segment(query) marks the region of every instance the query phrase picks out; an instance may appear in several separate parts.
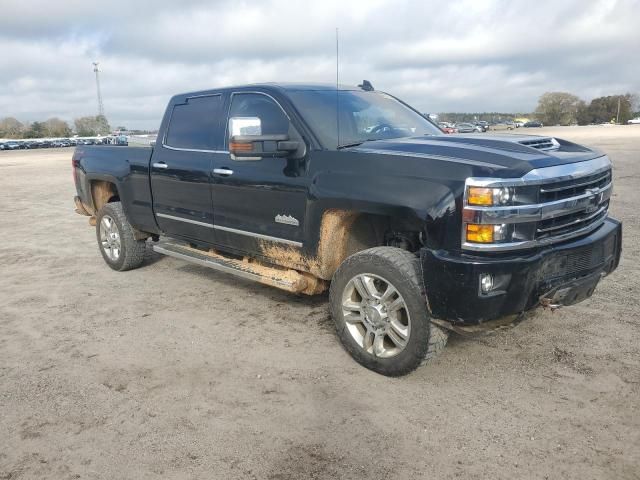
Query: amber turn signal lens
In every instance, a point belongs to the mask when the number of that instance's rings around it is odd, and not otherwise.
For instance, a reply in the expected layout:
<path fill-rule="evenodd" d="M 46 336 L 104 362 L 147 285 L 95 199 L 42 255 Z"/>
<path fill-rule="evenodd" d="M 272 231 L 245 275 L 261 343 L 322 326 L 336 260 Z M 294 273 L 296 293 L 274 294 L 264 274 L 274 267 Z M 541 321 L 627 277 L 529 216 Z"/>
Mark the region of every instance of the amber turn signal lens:
<path fill-rule="evenodd" d="M 494 225 L 467 224 L 466 229 L 466 239 L 468 242 L 479 243 L 494 243 Z"/>
<path fill-rule="evenodd" d="M 249 152 L 253 150 L 253 144 L 251 143 L 231 143 L 230 146 L 230 150 L 235 151 Z"/>
<path fill-rule="evenodd" d="M 493 205 L 493 189 L 489 188 L 477 187 L 469 187 L 468 192 L 467 199 L 468 205 Z"/>

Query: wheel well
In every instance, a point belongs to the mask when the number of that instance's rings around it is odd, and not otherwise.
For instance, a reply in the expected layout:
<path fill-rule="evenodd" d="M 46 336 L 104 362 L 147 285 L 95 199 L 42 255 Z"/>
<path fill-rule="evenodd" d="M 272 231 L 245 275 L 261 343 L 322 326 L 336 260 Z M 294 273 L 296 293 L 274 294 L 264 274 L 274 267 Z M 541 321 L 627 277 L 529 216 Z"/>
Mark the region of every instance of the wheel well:
<path fill-rule="evenodd" d="M 328 211 L 323 218 L 317 255 L 322 271 L 321 278 L 330 278 L 344 260 L 355 253 L 371 248 L 381 246 L 394 246 L 413 252 L 417 251 L 421 246 L 420 238 L 421 226 L 417 224 L 415 219 L 408 219 L 376 214 L 348 211 Z M 336 215 L 342 220 L 336 223 L 330 219 L 330 215 Z"/>
<path fill-rule="evenodd" d="M 384 216 L 365 213 L 359 213 L 355 218 L 347 233 L 346 247 L 344 251 L 345 255 L 341 260 L 353 254 L 366 249 L 384 245 L 385 232 L 389 229 L 390 219 Z"/>
<path fill-rule="evenodd" d="M 93 206 L 96 213 L 107 203 L 119 201 L 119 196 L 116 185 L 112 182 L 101 180 L 95 180 L 91 182 L 91 194 L 93 202 Z"/>
<path fill-rule="evenodd" d="M 417 251 L 420 247 L 420 235 L 421 227 L 413 220 L 400 219 L 393 217 L 381 215 L 365 213 L 359 213 L 356 217 L 348 233 L 347 247 L 345 251 L 345 258 L 359 251 L 379 246 L 392 246 L 413 252 Z"/>

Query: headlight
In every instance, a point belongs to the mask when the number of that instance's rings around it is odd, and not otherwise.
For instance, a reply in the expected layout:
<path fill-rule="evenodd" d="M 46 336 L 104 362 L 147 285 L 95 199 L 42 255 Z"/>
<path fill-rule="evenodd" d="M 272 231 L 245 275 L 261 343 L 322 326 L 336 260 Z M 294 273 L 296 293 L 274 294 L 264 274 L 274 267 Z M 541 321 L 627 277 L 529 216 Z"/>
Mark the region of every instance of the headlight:
<path fill-rule="evenodd" d="M 494 188 L 480 187 L 468 187 L 467 194 L 467 204 L 481 206 L 497 206 L 510 204 L 513 198 L 513 192 L 511 188 L 507 187 Z"/>

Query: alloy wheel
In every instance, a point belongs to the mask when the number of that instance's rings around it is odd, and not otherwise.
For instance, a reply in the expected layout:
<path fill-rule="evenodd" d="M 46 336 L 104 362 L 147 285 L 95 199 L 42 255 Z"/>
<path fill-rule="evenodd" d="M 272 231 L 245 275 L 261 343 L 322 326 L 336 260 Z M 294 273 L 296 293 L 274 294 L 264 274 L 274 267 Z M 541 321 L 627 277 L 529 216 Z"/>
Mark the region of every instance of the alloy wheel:
<path fill-rule="evenodd" d="M 359 346 L 373 356 L 381 358 L 389 358 L 398 355 L 406 346 L 409 340 L 411 329 L 410 316 L 406 302 L 398 291 L 388 280 L 373 274 L 359 274 L 352 278 L 347 284 L 343 292 L 342 305 L 342 312 L 348 331 Z"/>

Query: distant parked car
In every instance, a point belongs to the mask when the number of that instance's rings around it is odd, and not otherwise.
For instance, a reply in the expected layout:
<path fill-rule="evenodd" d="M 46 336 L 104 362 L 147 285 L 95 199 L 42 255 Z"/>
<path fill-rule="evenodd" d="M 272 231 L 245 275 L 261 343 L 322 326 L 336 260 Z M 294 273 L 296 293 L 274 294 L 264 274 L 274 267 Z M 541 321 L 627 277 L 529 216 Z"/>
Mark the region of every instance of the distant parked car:
<path fill-rule="evenodd" d="M 640 117 L 639 117 L 632 119 L 628 120 L 628 124 L 640 124 Z"/>
<path fill-rule="evenodd" d="M 537 121 L 529 121 L 524 124 L 523 127 L 528 128 L 536 128 L 543 127 L 543 125 L 541 122 Z"/>
<path fill-rule="evenodd" d="M 458 123 L 454 126 L 456 127 L 459 133 L 468 133 L 483 132 L 482 128 L 477 126 L 470 123 Z"/>
<path fill-rule="evenodd" d="M 5 144 L 2 142 L 0 142 L 0 150 L 4 150 L 5 148 Z"/>
<path fill-rule="evenodd" d="M 495 131 L 502 130 L 512 130 L 516 128 L 514 123 L 509 121 L 505 122 L 498 122 L 491 124 L 490 129 Z"/>
<path fill-rule="evenodd" d="M 453 126 L 452 126 L 446 122 L 439 122 L 438 125 L 443 132 L 447 134 L 449 134 L 458 133 L 458 129 Z"/>
<path fill-rule="evenodd" d="M 476 121 L 478 122 L 474 122 L 474 125 L 480 128 L 482 132 L 486 132 L 489 128 L 489 123 L 485 121 Z"/>
<path fill-rule="evenodd" d="M 15 150 L 22 149 L 24 148 L 22 144 L 18 142 L 12 141 L 10 141 L 5 144 L 5 150 Z"/>

